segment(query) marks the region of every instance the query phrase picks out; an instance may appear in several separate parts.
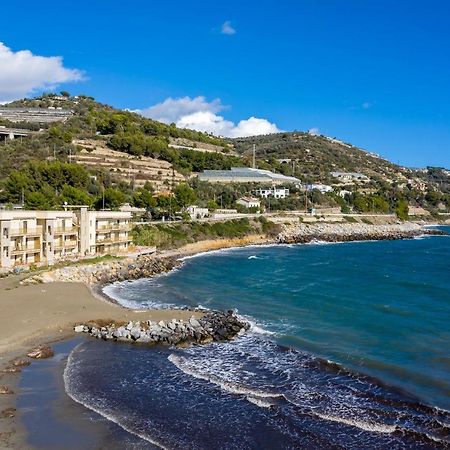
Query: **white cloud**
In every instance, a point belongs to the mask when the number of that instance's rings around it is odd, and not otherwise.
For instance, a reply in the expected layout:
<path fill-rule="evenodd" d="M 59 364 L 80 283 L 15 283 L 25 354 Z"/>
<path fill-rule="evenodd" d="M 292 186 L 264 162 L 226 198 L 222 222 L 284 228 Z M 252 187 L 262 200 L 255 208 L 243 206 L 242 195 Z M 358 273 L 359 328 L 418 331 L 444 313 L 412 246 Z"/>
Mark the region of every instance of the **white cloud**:
<path fill-rule="evenodd" d="M 208 102 L 202 95 L 194 98 L 187 97 L 177 98 L 169 98 L 162 102 L 144 110 L 136 111 L 144 116 L 167 123 L 174 123 L 181 128 L 187 128 L 228 137 L 240 137 L 257 135 L 275 133 L 280 131 L 276 125 L 263 118 L 252 117 L 240 121 L 236 124 L 220 115 L 218 113 L 226 108 L 219 99 Z"/>
<path fill-rule="evenodd" d="M 231 130 L 231 137 L 238 137 L 276 133 L 280 131 L 275 124 L 270 122 L 267 119 L 257 118 L 253 116 L 246 120 L 241 120 L 236 127 Z"/>
<path fill-rule="evenodd" d="M 213 113 L 216 113 L 226 108 L 223 104 L 222 106 L 220 99 L 216 99 L 210 102 L 206 101 L 205 97 L 199 96 L 193 98 L 187 97 L 176 98 L 176 99 L 170 97 L 162 102 L 138 112 L 144 116 L 166 123 L 175 123 L 182 117 L 201 111 L 209 111 Z"/>
<path fill-rule="evenodd" d="M 309 128 L 308 133 L 311 135 L 316 136 L 320 135 L 320 129 L 318 127 L 314 127 L 310 129 Z"/>
<path fill-rule="evenodd" d="M 21 98 L 37 90 L 53 89 L 59 84 L 68 82 L 79 81 L 83 79 L 83 72 L 76 69 L 69 69 L 64 67 L 62 57 L 47 57 L 35 55 L 30 50 L 25 50 L 14 52 L 0 41 L 0 103 L 11 101 L 15 99 Z"/>
<path fill-rule="evenodd" d="M 228 20 L 224 22 L 221 27 L 221 33 L 224 34 L 228 35 L 232 35 L 236 33 L 236 29 L 232 26 L 230 21 Z"/>

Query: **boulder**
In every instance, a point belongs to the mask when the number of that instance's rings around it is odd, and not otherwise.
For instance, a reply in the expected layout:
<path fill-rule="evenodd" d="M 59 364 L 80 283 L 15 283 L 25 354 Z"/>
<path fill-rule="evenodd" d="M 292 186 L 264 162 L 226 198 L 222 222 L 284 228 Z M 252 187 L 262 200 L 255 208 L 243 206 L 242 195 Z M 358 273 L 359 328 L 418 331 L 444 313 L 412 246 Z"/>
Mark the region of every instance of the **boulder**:
<path fill-rule="evenodd" d="M 21 367 L 28 366 L 32 363 L 28 360 L 24 359 L 17 359 L 12 362 L 12 365 L 16 367 Z"/>
<path fill-rule="evenodd" d="M 43 359 L 48 358 L 54 356 L 54 352 L 51 347 L 47 346 L 40 346 L 28 352 L 27 356 L 34 359 Z"/>
<path fill-rule="evenodd" d="M 5 386 L 0 386 L 0 395 L 6 395 L 15 393 L 9 388 L 10 387 Z"/>
<path fill-rule="evenodd" d="M 0 412 L 0 419 L 5 418 L 14 418 L 16 415 L 16 409 L 10 407 Z"/>
<path fill-rule="evenodd" d="M 190 325 L 195 328 L 197 328 L 201 327 L 201 325 L 197 319 L 194 319 L 196 318 L 192 316 L 189 320 Z"/>
<path fill-rule="evenodd" d="M 78 325 L 74 327 L 74 331 L 77 333 L 78 333 L 84 332 L 84 325 Z"/>
<path fill-rule="evenodd" d="M 130 331 L 131 338 L 134 340 L 135 340 L 139 339 L 141 335 L 141 331 L 140 327 L 133 327 Z"/>

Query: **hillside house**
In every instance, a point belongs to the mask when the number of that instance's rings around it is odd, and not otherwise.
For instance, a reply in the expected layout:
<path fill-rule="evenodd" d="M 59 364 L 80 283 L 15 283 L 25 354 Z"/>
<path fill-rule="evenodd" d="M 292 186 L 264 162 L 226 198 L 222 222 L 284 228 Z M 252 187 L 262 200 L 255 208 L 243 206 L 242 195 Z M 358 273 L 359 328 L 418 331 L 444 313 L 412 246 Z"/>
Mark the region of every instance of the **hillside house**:
<path fill-rule="evenodd" d="M 252 208 L 260 208 L 261 204 L 260 200 L 257 199 L 253 197 L 248 197 L 244 196 L 246 197 L 241 197 L 236 203 L 245 207 L 249 209 Z"/>
<path fill-rule="evenodd" d="M 266 198 L 271 197 L 278 199 L 283 199 L 289 196 L 289 189 L 285 188 L 281 188 L 271 187 L 273 188 L 264 189 L 262 188 L 255 191 L 256 195 L 262 198 Z"/>
<path fill-rule="evenodd" d="M 186 211 L 189 215 L 191 220 L 195 220 L 202 219 L 208 216 L 209 212 L 208 208 L 202 208 L 196 205 L 191 205 L 186 208 Z"/>

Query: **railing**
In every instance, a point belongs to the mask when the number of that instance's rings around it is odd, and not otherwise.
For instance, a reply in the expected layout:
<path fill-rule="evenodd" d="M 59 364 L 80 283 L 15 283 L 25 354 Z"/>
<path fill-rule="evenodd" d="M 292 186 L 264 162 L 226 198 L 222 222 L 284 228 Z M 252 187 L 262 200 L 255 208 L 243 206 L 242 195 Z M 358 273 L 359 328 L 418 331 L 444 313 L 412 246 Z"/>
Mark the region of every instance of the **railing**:
<path fill-rule="evenodd" d="M 53 233 L 54 235 L 63 234 L 78 234 L 78 230 L 76 227 L 60 228 L 59 227 L 53 229 Z"/>
<path fill-rule="evenodd" d="M 32 237 L 33 236 L 40 236 L 42 233 L 42 227 L 35 227 L 37 228 L 30 229 L 26 229 L 22 228 L 18 229 L 11 229 L 9 233 L 10 237 L 17 236 L 28 236 Z"/>
<path fill-rule="evenodd" d="M 78 243 L 77 241 L 66 241 L 62 243 L 60 242 L 54 243 L 54 247 L 53 247 L 55 250 L 68 249 L 77 247 Z"/>
<path fill-rule="evenodd" d="M 102 226 L 97 228 L 97 232 L 100 233 L 107 233 L 113 231 L 130 231 L 131 229 L 131 224 L 123 224 L 119 225 L 115 224 L 114 225 L 106 226 Z"/>
<path fill-rule="evenodd" d="M 96 243 L 96 245 L 106 245 L 124 243 L 130 242 L 133 240 L 130 238 L 118 238 L 114 239 L 110 239 L 98 240 Z"/>

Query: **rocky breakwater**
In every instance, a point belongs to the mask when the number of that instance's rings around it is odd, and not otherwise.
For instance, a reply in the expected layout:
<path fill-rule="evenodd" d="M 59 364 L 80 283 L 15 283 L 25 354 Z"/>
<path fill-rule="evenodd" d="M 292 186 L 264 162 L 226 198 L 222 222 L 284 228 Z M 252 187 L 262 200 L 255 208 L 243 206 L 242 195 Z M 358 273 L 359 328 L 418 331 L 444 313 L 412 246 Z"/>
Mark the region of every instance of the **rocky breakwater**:
<path fill-rule="evenodd" d="M 81 260 L 79 264 L 56 269 L 31 277 L 25 281 L 28 283 L 72 282 L 81 282 L 90 285 L 104 285 L 119 281 L 132 280 L 142 278 L 148 278 L 161 273 L 168 272 L 182 263 L 175 258 L 159 258 L 151 256 L 143 256 L 136 259 L 128 258 L 92 264 L 84 264 Z"/>
<path fill-rule="evenodd" d="M 372 225 L 361 223 L 306 224 L 288 225 L 283 230 L 277 237 L 277 243 L 306 243 L 315 241 L 340 242 L 368 240 L 391 240 L 411 238 L 426 234 L 442 235 L 447 233 L 434 229 L 426 229 L 417 223 L 408 223 Z"/>
<path fill-rule="evenodd" d="M 230 310 L 226 312 L 214 311 L 205 313 L 201 318 L 197 319 L 193 316 L 188 321 L 173 319 L 167 322 L 161 321 L 157 323 L 150 320 L 124 323 L 111 323 L 107 325 L 96 322 L 76 325 L 74 331 L 80 333 L 86 333 L 98 339 L 141 344 L 155 344 L 178 345 L 193 343 L 201 344 L 216 341 L 227 341 L 251 328 L 250 324 L 238 317 L 234 311 Z"/>

